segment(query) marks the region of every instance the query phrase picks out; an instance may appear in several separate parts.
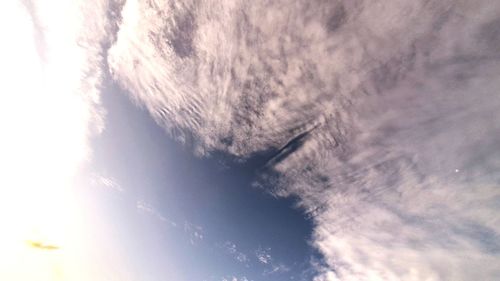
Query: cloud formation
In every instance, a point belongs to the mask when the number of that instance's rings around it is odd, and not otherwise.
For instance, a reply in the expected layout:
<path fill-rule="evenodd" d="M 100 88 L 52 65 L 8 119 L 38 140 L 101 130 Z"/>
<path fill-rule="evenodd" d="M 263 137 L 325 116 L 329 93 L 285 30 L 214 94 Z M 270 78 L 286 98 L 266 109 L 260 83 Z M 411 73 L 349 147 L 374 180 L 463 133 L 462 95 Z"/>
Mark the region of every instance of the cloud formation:
<path fill-rule="evenodd" d="M 223 276 L 222 281 L 249 281 L 245 276 L 240 277 L 240 278 L 233 276 L 229 277 L 224 277 Z M 249 280 L 251 281 L 253 280 Z"/>
<path fill-rule="evenodd" d="M 245 158 L 257 152 L 276 150 L 261 176 L 261 181 L 274 185 L 273 193 L 279 196 L 299 196 L 299 205 L 316 221 L 312 244 L 324 255 L 324 266 L 319 268 L 316 280 L 486 280 L 499 278 L 500 244 L 500 192 L 498 188 L 500 180 L 500 79 L 500 4 L 489 1 L 432 0 L 428 1 L 215 1 L 148 1 L 128 0 L 123 7 L 117 39 L 109 51 L 108 63 L 113 76 L 139 104 L 147 108 L 156 121 L 180 141 L 194 145 L 198 154 L 219 150 Z"/>
<path fill-rule="evenodd" d="M 240 263 L 245 264 L 246 267 L 249 267 L 249 259 L 246 254 L 239 250 L 236 244 L 230 241 L 225 241 L 221 246 L 224 250 L 236 260 Z"/>
<path fill-rule="evenodd" d="M 275 260 L 271 254 L 271 248 L 264 248 L 260 247 L 255 251 L 255 255 L 256 257 L 258 262 L 265 266 L 266 268 L 263 273 L 263 275 L 269 275 L 273 274 L 284 273 L 290 271 L 290 268 L 284 264 L 279 262 Z"/>

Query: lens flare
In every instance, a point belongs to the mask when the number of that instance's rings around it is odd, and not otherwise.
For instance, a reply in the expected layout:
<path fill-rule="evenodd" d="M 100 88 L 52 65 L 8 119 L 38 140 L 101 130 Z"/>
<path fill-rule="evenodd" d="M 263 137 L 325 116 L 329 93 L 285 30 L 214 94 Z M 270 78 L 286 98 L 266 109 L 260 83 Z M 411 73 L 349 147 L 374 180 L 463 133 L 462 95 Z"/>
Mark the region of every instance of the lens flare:
<path fill-rule="evenodd" d="M 77 192 L 75 177 L 81 164 L 88 156 L 87 137 L 92 116 L 92 105 L 82 92 L 80 80 L 84 56 L 76 47 L 74 19 L 70 16 L 77 7 L 62 2 L 34 11 L 29 9 L 27 2 L 3 1 L 0 5 L 0 33 L 4 39 L 0 47 L 1 64 L 0 73 L 2 80 L 0 84 L 0 126 L 2 133 L 0 144 L 0 219 L 2 231 L 0 235 L 0 280 L 85 280 L 86 276 L 79 268 L 85 268 L 83 258 L 86 245 L 84 226 L 82 219 L 82 201 Z M 44 17 L 45 21 L 37 21 L 36 17 Z M 39 251 L 41 249 L 58 251 Z"/>

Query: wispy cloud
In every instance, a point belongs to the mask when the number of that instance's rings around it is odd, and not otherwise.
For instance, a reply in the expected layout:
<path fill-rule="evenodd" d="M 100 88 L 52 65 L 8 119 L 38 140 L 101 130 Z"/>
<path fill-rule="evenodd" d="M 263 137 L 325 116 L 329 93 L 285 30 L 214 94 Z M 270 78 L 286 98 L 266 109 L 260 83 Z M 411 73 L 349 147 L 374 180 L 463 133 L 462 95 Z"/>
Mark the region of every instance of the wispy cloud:
<path fill-rule="evenodd" d="M 194 245 L 200 242 L 204 239 L 203 229 L 201 226 L 185 221 L 184 224 L 184 232 L 188 235 L 189 239 L 191 245 Z"/>
<path fill-rule="evenodd" d="M 105 187 L 118 192 L 123 192 L 124 190 L 122 186 L 114 179 L 110 177 L 106 177 L 101 175 L 94 175 L 91 179 L 91 184 L 100 186 Z"/>
<path fill-rule="evenodd" d="M 290 271 L 290 268 L 285 265 L 286 264 L 279 263 L 281 264 L 272 264 L 272 268 L 264 272 L 264 275 L 268 275 L 275 274 L 284 273 Z"/>
<path fill-rule="evenodd" d="M 239 277 L 233 276 L 229 276 L 231 277 L 224 277 L 220 280 L 223 281 L 253 281 L 244 276 Z"/>
<path fill-rule="evenodd" d="M 290 268 L 284 264 L 276 261 L 272 256 L 271 253 L 271 248 L 264 248 L 260 247 L 255 251 L 255 255 L 259 263 L 263 264 L 266 268 L 263 273 L 263 275 L 269 275 L 277 273 L 282 273 L 290 271 Z"/>
<path fill-rule="evenodd" d="M 316 221 L 312 243 L 325 257 L 316 280 L 486 280 L 499 277 L 499 205 L 498 183 L 500 179 L 500 99 L 498 95 L 500 67 L 498 24 L 500 20 L 500 5 L 491 1 L 346 1 L 324 2 L 313 5 L 308 1 L 289 3 L 262 1 L 151 2 L 130 0 L 124 5 L 119 33 L 108 59 L 114 78 L 148 109 L 153 117 L 180 141 L 194 143 L 198 154 L 218 150 L 249 158 L 254 152 L 276 150 L 261 178 L 275 187 L 271 192 L 279 196 L 298 196 L 300 206 Z"/>
<path fill-rule="evenodd" d="M 241 263 L 245 264 L 245 266 L 249 267 L 249 258 L 246 254 L 239 250 L 236 244 L 230 241 L 225 241 L 221 246 L 223 249 L 237 261 Z"/>
<path fill-rule="evenodd" d="M 167 223 L 173 227 L 177 227 L 177 223 L 165 217 L 162 213 L 158 211 L 150 204 L 142 200 L 140 200 L 136 202 L 136 207 L 138 211 L 152 216 L 161 221 Z"/>
<path fill-rule="evenodd" d="M 269 252 L 270 252 L 271 249 L 269 248 L 264 248 L 266 249 L 260 248 L 257 250 L 256 250 L 255 254 L 259 262 L 265 264 L 269 264 L 272 260 L 272 258 Z"/>

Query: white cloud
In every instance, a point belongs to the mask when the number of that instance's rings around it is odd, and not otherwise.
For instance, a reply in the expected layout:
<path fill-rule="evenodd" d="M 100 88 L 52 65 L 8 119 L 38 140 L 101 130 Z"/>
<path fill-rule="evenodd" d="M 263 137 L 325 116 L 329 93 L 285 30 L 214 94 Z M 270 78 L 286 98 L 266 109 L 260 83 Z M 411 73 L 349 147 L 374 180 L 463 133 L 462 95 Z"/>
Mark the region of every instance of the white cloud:
<path fill-rule="evenodd" d="M 267 264 L 271 263 L 272 259 L 272 258 L 270 254 L 270 248 L 259 248 L 255 253 L 255 254 L 257 258 L 260 263 Z"/>
<path fill-rule="evenodd" d="M 272 274 L 283 273 L 290 271 L 290 268 L 288 267 L 284 264 L 272 264 L 272 268 L 270 270 L 266 270 L 264 273 L 264 275 L 268 275 Z"/>
<path fill-rule="evenodd" d="M 224 241 L 226 242 L 222 243 L 221 247 L 236 260 L 241 263 L 245 264 L 248 268 L 249 264 L 248 266 L 249 259 L 247 255 L 238 249 L 236 244 L 230 241 Z"/>
<path fill-rule="evenodd" d="M 263 275 L 269 275 L 278 273 L 282 273 L 290 271 L 290 268 L 284 264 L 276 261 L 271 255 L 271 248 L 264 248 L 260 247 L 255 251 L 255 255 L 258 261 L 266 267 L 266 268 L 263 273 Z"/>
<path fill-rule="evenodd" d="M 202 241 L 204 237 L 203 230 L 204 229 L 200 226 L 186 221 L 184 223 L 184 232 L 188 234 L 190 245 L 194 245 Z"/>
<path fill-rule="evenodd" d="M 147 214 L 163 222 L 168 224 L 173 227 L 177 227 L 177 223 L 171 220 L 166 217 L 154 207 L 150 204 L 143 200 L 138 200 L 136 203 L 136 207 L 139 212 Z M 192 235 L 196 234 L 194 238 L 202 238 L 201 234 L 200 234 L 196 232 L 190 234 Z M 187 233 L 190 229 L 185 226 L 184 229 Z"/>
<path fill-rule="evenodd" d="M 498 54 L 500 5 L 491 1 L 340 1 L 311 5 L 309 1 L 297 1 L 293 4 L 263 1 L 209 1 L 201 3 L 166 1 L 146 2 L 131 0 L 126 3 L 117 40 L 110 51 L 109 62 L 114 76 L 140 104 L 145 105 L 155 119 L 181 141 L 194 143 L 201 154 L 217 149 L 243 157 L 273 148 L 280 150 L 269 162 L 262 180 L 274 183 L 273 193 L 282 196 L 297 195 L 300 199 L 300 204 L 315 221 L 313 244 L 324 256 L 325 264 L 315 280 L 485 280 L 498 278 L 500 273 L 496 265 L 500 259 L 498 187 L 500 164 L 500 99 L 498 95 L 500 67 Z"/>
<path fill-rule="evenodd" d="M 243 276 L 238 278 L 239 277 L 233 276 L 229 276 L 231 277 L 226 277 L 222 278 L 222 281 L 252 281 L 247 278 L 248 277 Z"/>
<path fill-rule="evenodd" d="M 117 181 L 110 177 L 106 177 L 101 175 L 94 175 L 92 179 L 91 178 L 91 183 L 94 185 L 99 185 L 110 189 L 119 192 L 123 192 L 124 190 L 121 186 Z"/>

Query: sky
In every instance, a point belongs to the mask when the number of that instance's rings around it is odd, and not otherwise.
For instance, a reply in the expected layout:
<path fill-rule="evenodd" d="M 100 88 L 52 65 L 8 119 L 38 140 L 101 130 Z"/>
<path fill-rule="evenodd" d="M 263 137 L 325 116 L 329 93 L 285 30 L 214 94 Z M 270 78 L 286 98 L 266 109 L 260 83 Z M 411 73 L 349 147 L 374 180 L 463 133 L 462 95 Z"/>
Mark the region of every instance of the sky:
<path fill-rule="evenodd" d="M 276 1 L 78 0 L 68 1 L 19 0 L 0 3 L 0 60 L 0 125 L 2 132 L 0 147 L 0 222 L 0 280 L 101 280 L 252 281 L 493 280 L 500 280 L 500 4 L 490 1 L 434 0 Z"/>
<path fill-rule="evenodd" d="M 103 104 L 107 109 L 107 129 L 93 143 L 95 157 L 90 165 L 94 174 L 99 174 L 95 184 L 97 188 L 109 189 L 110 197 L 100 204 L 107 205 L 121 204 L 121 210 L 109 210 L 113 212 L 124 212 L 137 219 L 138 228 L 150 228 L 157 242 L 151 245 L 140 245 L 141 249 L 132 250 L 130 254 L 135 259 L 133 263 L 143 263 L 151 253 L 157 252 L 152 258 L 158 261 L 157 267 L 176 267 L 182 275 L 171 279 L 190 280 L 219 280 L 232 277 L 254 280 L 298 280 L 308 273 L 310 259 L 318 255 L 307 245 L 313 224 L 295 207 L 296 203 L 293 199 L 278 200 L 260 187 L 252 186 L 259 168 L 270 156 L 265 154 L 257 155 L 243 163 L 236 164 L 226 155 L 214 155 L 209 158 L 196 157 L 189 148 L 184 147 L 172 140 L 149 116 L 147 112 L 134 106 L 116 85 L 111 85 L 103 95 Z M 139 232 L 128 235 L 133 244 L 152 234 Z M 133 223 L 129 222 L 113 231 L 131 232 L 135 228 Z M 163 275 L 153 275 L 151 280 L 162 279 Z M 140 259 L 135 258 L 137 250 L 142 254 Z M 171 260 L 171 252 L 175 253 L 175 260 Z M 122 220 L 127 221 L 126 215 Z"/>

